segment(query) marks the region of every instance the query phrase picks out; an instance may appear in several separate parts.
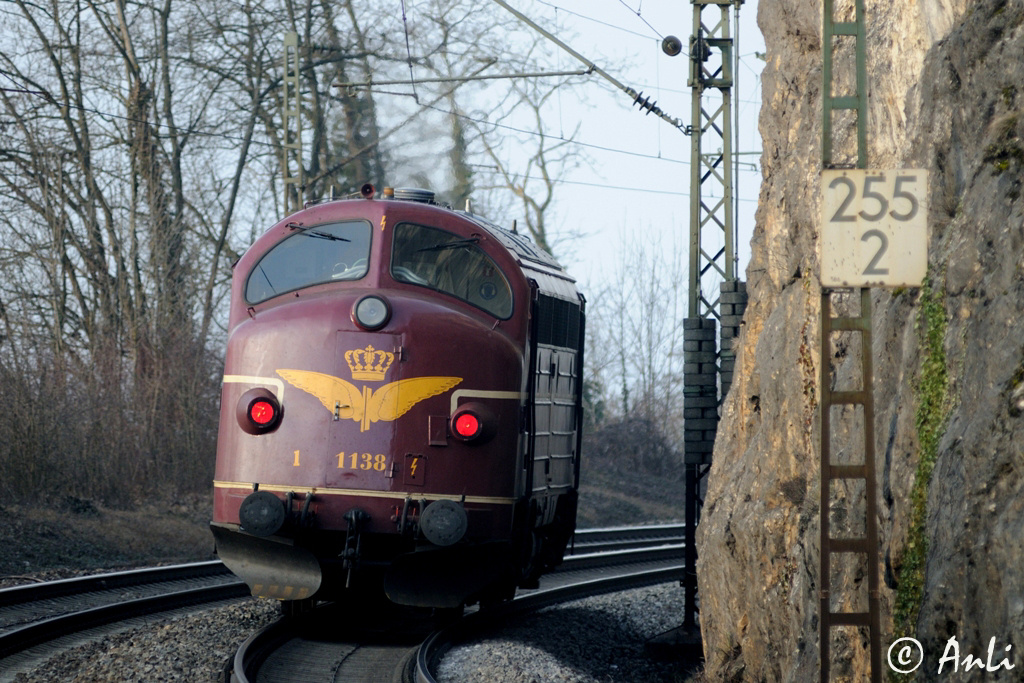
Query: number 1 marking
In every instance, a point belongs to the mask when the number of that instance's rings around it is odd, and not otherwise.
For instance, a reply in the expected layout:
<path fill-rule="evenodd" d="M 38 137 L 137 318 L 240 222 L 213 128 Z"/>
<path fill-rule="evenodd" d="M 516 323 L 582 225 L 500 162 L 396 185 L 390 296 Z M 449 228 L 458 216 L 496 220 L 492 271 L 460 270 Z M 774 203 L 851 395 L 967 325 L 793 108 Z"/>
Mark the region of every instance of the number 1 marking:
<path fill-rule="evenodd" d="M 293 466 L 298 467 L 300 464 L 300 451 L 295 449 L 294 454 L 294 459 Z"/>

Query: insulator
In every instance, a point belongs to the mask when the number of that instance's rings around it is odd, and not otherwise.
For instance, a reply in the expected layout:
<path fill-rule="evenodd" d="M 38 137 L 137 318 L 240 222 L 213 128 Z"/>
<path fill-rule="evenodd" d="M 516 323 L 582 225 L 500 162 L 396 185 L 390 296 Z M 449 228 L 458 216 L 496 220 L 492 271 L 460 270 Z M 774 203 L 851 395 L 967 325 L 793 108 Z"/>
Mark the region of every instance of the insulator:
<path fill-rule="evenodd" d="M 656 102 L 651 102 L 649 97 L 644 97 L 642 91 L 636 95 L 634 102 L 643 110 L 646 110 L 647 114 L 653 112 L 661 116 L 661 110 L 657 106 Z"/>

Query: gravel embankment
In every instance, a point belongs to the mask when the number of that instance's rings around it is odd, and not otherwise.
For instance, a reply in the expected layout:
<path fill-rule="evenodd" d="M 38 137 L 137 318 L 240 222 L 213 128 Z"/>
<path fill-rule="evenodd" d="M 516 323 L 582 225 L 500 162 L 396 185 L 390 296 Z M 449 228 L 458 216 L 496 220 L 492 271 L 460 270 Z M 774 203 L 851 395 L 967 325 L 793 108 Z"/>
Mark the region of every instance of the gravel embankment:
<path fill-rule="evenodd" d="M 681 664 L 651 661 L 644 654 L 644 641 L 681 623 L 683 591 L 674 583 L 581 600 L 546 609 L 508 624 L 505 629 L 474 644 L 456 648 L 445 657 L 438 672 L 441 683 L 683 683 L 688 680 Z M 242 604 L 156 623 L 148 627 L 106 637 L 57 656 L 30 673 L 17 675 L 15 683 L 150 683 L 156 681 L 221 682 L 223 666 L 244 639 L 259 628 L 277 618 L 278 608 L 274 601 L 253 599 Z"/>
<path fill-rule="evenodd" d="M 18 674 L 14 680 L 18 683 L 149 683 L 167 681 L 178 681 L 190 683 L 219 683 L 223 681 L 223 667 L 244 640 L 255 631 L 278 618 L 280 613 L 277 601 L 253 598 L 241 604 L 212 610 L 199 614 L 156 622 L 151 626 L 108 636 L 57 655 L 28 674 Z"/>

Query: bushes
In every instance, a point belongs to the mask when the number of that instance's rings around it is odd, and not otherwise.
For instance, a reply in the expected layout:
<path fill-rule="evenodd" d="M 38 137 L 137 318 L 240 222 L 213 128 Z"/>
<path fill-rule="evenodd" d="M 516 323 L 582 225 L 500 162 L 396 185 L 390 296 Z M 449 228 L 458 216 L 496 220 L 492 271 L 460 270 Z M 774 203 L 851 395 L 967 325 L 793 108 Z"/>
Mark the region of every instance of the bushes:
<path fill-rule="evenodd" d="M 197 349 L 174 363 L 162 363 L 160 372 L 136 373 L 131 360 L 109 355 L 101 362 L 84 367 L 68 359 L 47 355 L 18 362 L 9 354 L 0 357 L 0 492 L 5 500 L 24 502 L 59 499 L 68 496 L 95 500 L 112 507 L 125 507 L 142 498 L 206 490 L 213 476 L 220 386 L 215 364 Z"/>
<path fill-rule="evenodd" d="M 682 479 L 682 458 L 670 446 L 662 430 L 650 419 L 627 417 L 608 421 L 600 426 L 589 429 L 584 433 L 583 455 L 586 467 L 608 471 L 633 474 L 651 474 L 670 479 Z"/>

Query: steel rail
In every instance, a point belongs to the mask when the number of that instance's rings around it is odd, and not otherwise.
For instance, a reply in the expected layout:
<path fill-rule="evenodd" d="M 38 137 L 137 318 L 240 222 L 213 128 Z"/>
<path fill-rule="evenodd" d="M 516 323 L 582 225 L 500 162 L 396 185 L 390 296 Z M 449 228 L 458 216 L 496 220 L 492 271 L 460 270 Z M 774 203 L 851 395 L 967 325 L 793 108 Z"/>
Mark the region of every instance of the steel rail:
<path fill-rule="evenodd" d="M 631 525 L 577 529 L 575 533 L 577 540 L 584 539 L 589 541 L 598 540 L 602 541 L 623 538 L 653 538 L 681 536 L 685 530 L 685 523 L 665 523 L 667 524 Z"/>
<path fill-rule="evenodd" d="M 232 661 L 232 669 L 225 668 L 224 677 L 225 683 L 247 683 L 257 680 L 257 675 L 259 668 L 274 651 L 293 636 L 293 625 L 287 617 L 282 617 L 255 632 L 240 645 Z"/>
<path fill-rule="evenodd" d="M 140 616 L 153 614 L 178 608 L 250 596 L 249 587 L 243 582 L 237 581 L 215 586 L 192 589 L 116 603 L 50 618 L 17 628 L 0 635 L 0 659 L 37 645 L 74 633 Z"/>
<path fill-rule="evenodd" d="M 556 574 L 594 568 L 610 567 L 626 564 L 636 564 L 673 559 L 680 559 L 685 557 L 685 546 L 681 543 L 675 544 L 641 548 L 625 549 L 566 556 L 561 564 L 557 566 L 551 574 Z"/>
<path fill-rule="evenodd" d="M 599 543 L 576 544 L 575 548 L 567 548 L 565 558 L 587 554 L 601 553 L 622 550 L 641 549 L 655 547 L 661 545 L 673 545 L 685 543 L 685 537 L 681 535 L 676 537 L 654 540 L 646 539 L 611 541 Z"/>
<path fill-rule="evenodd" d="M 194 578 L 223 575 L 231 573 L 219 560 L 113 572 L 12 587 L 0 590 L 0 607 L 8 606 L 84 593 Z"/>
<path fill-rule="evenodd" d="M 0 607 L 78 594 L 82 593 L 209 576 L 225 575 L 231 573 L 219 559 L 202 562 L 111 572 L 0 589 Z M 569 556 L 615 549 L 648 547 L 657 540 L 662 540 L 666 543 L 677 543 L 683 538 L 684 524 L 663 524 L 658 525 L 609 527 L 576 530 L 574 544 Z"/>
<path fill-rule="evenodd" d="M 662 524 L 656 525 L 600 528 L 577 530 L 567 551 L 567 556 L 585 553 L 602 552 L 610 550 L 649 547 L 658 543 L 683 543 L 685 536 L 685 524 Z"/>

